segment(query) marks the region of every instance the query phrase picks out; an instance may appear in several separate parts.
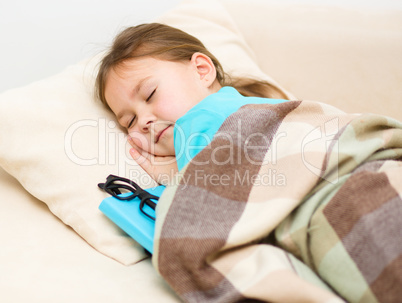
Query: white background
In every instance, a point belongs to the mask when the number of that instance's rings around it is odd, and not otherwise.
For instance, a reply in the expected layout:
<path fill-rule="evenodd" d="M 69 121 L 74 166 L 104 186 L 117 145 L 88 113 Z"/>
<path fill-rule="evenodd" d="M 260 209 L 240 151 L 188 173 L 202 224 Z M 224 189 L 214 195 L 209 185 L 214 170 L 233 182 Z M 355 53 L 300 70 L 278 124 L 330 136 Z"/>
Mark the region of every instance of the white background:
<path fill-rule="evenodd" d="M 67 66 L 89 57 L 107 48 L 114 36 L 124 27 L 150 21 L 164 12 L 178 4 L 181 0 L 97 0 L 16 0 L 12 1 L 0 0 L 0 93 L 8 89 L 22 86 L 58 73 Z"/>
<path fill-rule="evenodd" d="M 0 0 L 0 93 L 8 89 L 22 86 L 47 77 L 59 72 L 69 65 L 91 56 L 107 48 L 114 36 L 124 27 L 150 21 L 164 12 L 178 4 L 182 0 L 19 0 Z M 383 8 L 402 9 L 402 0 L 252 0 L 256 1 L 320 3 L 335 7 L 345 5 L 379 10 Z M 231 0 L 235 1 L 244 1 L 245 5 L 250 0 Z"/>

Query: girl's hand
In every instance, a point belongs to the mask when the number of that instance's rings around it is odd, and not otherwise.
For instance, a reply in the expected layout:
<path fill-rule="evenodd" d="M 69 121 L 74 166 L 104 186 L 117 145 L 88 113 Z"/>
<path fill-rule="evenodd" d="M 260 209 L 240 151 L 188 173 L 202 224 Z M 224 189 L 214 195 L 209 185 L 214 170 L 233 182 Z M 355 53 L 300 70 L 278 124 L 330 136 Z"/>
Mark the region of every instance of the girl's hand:
<path fill-rule="evenodd" d="M 175 175 L 178 171 L 176 160 L 174 156 L 156 156 L 147 152 L 142 150 L 138 150 L 138 147 L 135 147 L 132 144 L 133 148 L 130 149 L 130 154 L 135 161 L 158 183 L 164 185 L 171 184 L 174 179 Z"/>

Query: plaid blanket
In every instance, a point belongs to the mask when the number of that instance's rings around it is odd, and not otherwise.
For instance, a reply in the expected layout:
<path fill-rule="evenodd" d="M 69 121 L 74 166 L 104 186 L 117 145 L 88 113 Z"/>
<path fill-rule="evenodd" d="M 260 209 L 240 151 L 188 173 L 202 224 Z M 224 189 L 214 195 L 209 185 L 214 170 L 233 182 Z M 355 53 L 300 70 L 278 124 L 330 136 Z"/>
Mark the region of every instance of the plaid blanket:
<path fill-rule="evenodd" d="M 153 261 L 154 266 L 180 297 L 187 302 L 236 302 L 240 301 L 301 302 L 401 302 L 402 294 L 402 155 L 402 123 L 386 117 L 367 114 L 346 114 L 328 105 L 305 101 L 292 101 L 276 105 L 246 105 L 226 119 L 211 143 L 196 156 L 180 173 L 176 184 L 167 187 L 158 204 Z"/>

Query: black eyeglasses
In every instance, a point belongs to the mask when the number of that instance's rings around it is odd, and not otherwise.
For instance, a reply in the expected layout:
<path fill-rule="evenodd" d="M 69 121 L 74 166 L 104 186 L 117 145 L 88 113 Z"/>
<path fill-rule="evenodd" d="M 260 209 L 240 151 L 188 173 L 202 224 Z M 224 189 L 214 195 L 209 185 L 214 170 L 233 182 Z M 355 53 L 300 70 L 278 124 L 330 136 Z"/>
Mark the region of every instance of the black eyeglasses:
<path fill-rule="evenodd" d="M 137 197 L 140 199 L 140 203 L 139 207 L 141 212 L 148 217 L 153 220 L 156 218 L 147 213 L 144 209 L 145 205 L 155 210 L 157 204 L 153 201 L 158 201 L 159 197 L 151 194 L 142 188 L 137 184 L 129 179 L 113 175 L 109 175 L 107 178 L 105 183 L 99 183 L 98 186 L 100 189 L 104 190 L 108 193 L 114 197 L 119 200 L 126 201 L 131 200 Z M 124 194 L 123 196 L 121 190 L 124 190 L 132 194 Z"/>

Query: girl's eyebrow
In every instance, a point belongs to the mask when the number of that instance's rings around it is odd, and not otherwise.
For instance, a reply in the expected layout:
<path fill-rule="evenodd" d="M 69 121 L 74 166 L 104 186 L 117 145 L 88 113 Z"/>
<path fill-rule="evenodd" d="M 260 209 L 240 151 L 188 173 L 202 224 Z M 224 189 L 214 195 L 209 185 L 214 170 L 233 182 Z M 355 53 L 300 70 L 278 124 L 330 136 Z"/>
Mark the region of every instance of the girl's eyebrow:
<path fill-rule="evenodd" d="M 148 76 L 140 80 L 134 88 L 133 92 L 135 93 L 133 94 L 138 94 L 141 88 L 144 84 L 146 82 L 152 77 L 150 76 Z"/>
<path fill-rule="evenodd" d="M 124 116 L 124 112 L 121 112 L 116 115 L 116 120 L 120 123 L 118 124 L 122 124 L 120 122 L 120 119 Z"/>
<path fill-rule="evenodd" d="M 145 83 L 151 78 L 151 76 L 147 76 L 147 77 L 141 79 L 135 86 L 133 90 L 133 96 L 134 96 L 139 93 L 139 92 L 141 88 L 144 84 Z M 124 109 L 123 111 L 117 114 L 116 117 L 116 118 L 119 122 L 120 120 L 124 115 L 125 113 Z"/>

